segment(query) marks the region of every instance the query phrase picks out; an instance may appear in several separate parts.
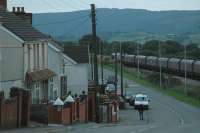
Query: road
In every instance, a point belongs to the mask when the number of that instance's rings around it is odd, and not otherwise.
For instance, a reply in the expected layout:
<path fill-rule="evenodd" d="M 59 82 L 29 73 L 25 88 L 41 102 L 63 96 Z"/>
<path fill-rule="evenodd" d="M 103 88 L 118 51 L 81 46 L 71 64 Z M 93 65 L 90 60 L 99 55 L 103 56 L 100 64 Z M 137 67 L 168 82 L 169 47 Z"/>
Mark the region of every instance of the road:
<path fill-rule="evenodd" d="M 167 96 L 147 87 L 139 85 L 132 81 L 125 79 L 125 83 L 127 83 L 129 87 L 127 91 L 136 94 L 134 93 L 142 92 L 148 94 L 151 100 L 150 107 L 149 111 L 146 111 L 144 115 L 145 119 L 143 122 L 139 120 L 138 112 L 131 107 L 127 105 L 127 110 L 120 110 L 120 122 L 116 124 L 94 124 L 96 123 L 81 124 L 70 126 L 56 126 L 27 129 L 22 129 L 10 131 L 6 131 L 6 133 L 17 133 L 15 132 L 24 133 L 32 133 L 36 132 L 43 133 L 62 133 L 66 132 L 71 133 L 111 133 L 109 132 L 118 133 L 200 133 L 200 109 L 189 105 L 179 101 L 171 97 Z M 111 71 L 105 70 L 105 76 L 111 75 Z"/>

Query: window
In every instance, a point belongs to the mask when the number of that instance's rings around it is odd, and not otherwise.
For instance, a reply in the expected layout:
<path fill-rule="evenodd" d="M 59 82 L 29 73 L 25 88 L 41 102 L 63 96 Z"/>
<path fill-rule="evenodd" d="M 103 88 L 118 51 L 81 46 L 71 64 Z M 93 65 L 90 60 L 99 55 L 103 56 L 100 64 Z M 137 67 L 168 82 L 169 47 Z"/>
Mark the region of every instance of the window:
<path fill-rule="evenodd" d="M 54 99 L 55 101 L 58 96 L 57 93 L 57 90 L 54 90 Z"/>
<path fill-rule="evenodd" d="M 51 84 L 50 87 L 50 99 L 53 100 L 53 84 Z"/>
<path fill-rule="evenodd" d="M 36 88 L 39 88 L 40 86 L 40 82 L 36 82 Z"/>
<path fill-rule="evenodd" d="M 61 96 L 66 96 L 67 94 L 67 76 L 62 76 L 60 80 L 61 82 Z"/>
<path fill-rule="evenodd" d="M 39 89 L 36 89 L 36 97 L 35 95 L 36 104 L 39 104 Z"/>
<path fill-rule="evenodd" d="M 63 74 L 65 74 L 65 63 L 64 58 L 62 61 L 63 65 L 62 63 Z"/>
<path fill-rule="evenodd" d="M 53 82 L 53 77 L 51 77 L 50 80 L 50 82 Z"/>

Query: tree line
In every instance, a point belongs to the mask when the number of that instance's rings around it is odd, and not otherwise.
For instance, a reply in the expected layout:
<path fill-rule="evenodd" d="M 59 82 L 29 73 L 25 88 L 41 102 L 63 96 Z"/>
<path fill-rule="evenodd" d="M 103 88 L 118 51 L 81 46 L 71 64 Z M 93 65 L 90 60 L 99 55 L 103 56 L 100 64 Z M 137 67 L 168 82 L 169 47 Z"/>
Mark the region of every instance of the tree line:
<path fill-rule="evenodd" d="M 128 54 L 132 54 L 136 55 L 138 49 L 140 55 L 151 56 L 159 56 L 159 47 L 160 49 L 160 53 L 162 57 L 171 57 L 184 58 L 184 54 L 185 50 L 186 47 L 187 57 L 187 58 L 192 59 L 200 59 L 200 48 L 199 44 L 192 43 L 185 45 L 173 40 L 162 41 L 158 40 L 150 40 L 152 41 L 148 41 L 143 44 L 141 44 L 137 42 L 131 41 L 127 41 L 121 42 L 122 48 L 124 53 Z M 99 47 L 102 46 L 103 48 L 103 54 L 106 55 L 111 55 L 111 53 L 118 52 L 120 51 L 120 43 L 119 41 L 115 41 L 111 42 L 101 40 L 101 38 L 97 37 L 96 41 L 97 41 Z M 94 52 L 94 48 L 92 35 L 85 35 L 77 42 L 63 42 L 63 44 L 68 45 L 85 45 L 90 46 L 90 52 Z"/>

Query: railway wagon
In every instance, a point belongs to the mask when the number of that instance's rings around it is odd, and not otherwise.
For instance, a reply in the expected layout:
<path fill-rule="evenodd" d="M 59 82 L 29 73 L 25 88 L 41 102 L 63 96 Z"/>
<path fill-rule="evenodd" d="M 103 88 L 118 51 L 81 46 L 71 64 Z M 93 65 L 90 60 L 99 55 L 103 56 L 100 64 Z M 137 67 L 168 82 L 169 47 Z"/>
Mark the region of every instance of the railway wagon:
<path fill-rule="evenodd" d="M 184 59 L 182 61 L 181 59 L 180 66 L 180 71 L 181 73 L 185 73 L 185 68 L 186 70 L 188 74 L 192 74 L 193 72 L 193 64 L 194 60 Z M 185 67 L 185 66 L 186 66 L 187 67 Z"/>
<path fill-rule="evenodd" d="M 137 65 L 139 60 L 139 64 L 141 68 L 145 68 L 146 66 L 146 56 L 138 55 L 137 55 L 135 60 L 136 62 Z"/>
<path fill-rule="evenodd" d="M 134 65 L 134 56 L 136 55 L 126 55 L 124 59 L 124 62 L 123 63 L 127 65 L 132 66 Z"/>
<path fill-rule="evenodd" d="M 195 75 L 199 80 L 200 78 L 200 61 L 195 61 L 193 69 L 193 71 Z"/>
<path fill-rule="evenodd" d="M 179 68 L 180 64 L 179 66 L 180 60 L 181 59 L 174 58 L 170 58 L 168 62 L 168 68 L 170 71 L 171 72 L 179 72 Z"/>
<path fill-rule="evenodd" d="M 161 63 L 162 70 L 163 70 L 167 71 L 168 67 L 168 64 L 169 58 L 159 58 L 159 63 Z"/>
<path fill-rule="evenodd" d="M 148 56 L 146 58 L 146 62 L 147 68 L 148 66 L 151 70 L 155 70 L 158 69 L 159 66 L 158 62 L 159 64 L 158 59 L 158 57 Z"/>

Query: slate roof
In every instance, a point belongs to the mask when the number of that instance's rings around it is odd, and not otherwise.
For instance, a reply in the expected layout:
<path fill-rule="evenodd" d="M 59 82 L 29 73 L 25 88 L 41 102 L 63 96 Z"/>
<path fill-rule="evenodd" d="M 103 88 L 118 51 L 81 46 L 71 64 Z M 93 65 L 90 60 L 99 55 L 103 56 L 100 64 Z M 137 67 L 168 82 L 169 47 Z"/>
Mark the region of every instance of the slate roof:
<path fill-rule="evenodd" d="M 45 35 L 34 28 L 33 28 L 31 24 L 29 24 L 21 19 L 22 18 L 17 17 L 14 13 L 6 11 L 7 10 L 0 9 L 0 21 L 4 27 L 5 27 L 10 31 L 20 38 L 25 41 L 34 41 L 48 39 L 48 36 Z"/>
<path fill-rule="evenodd" d="M 89 63 L 88 47 L 86 46 L 78 46 L 80 45 L 73 46 L 69 45 L 71 46 L 65 46 L 64 49 L 64 53 L 69 57 L 78 63 Z"/>

